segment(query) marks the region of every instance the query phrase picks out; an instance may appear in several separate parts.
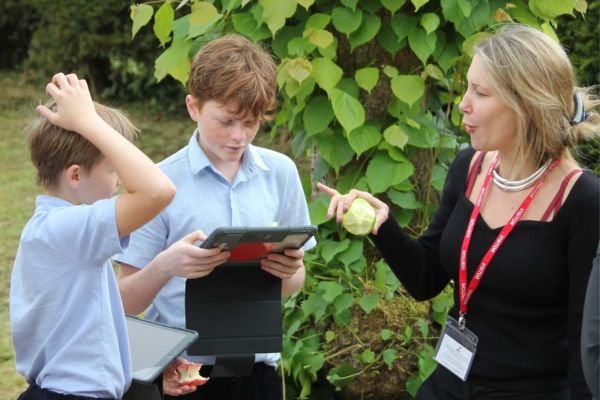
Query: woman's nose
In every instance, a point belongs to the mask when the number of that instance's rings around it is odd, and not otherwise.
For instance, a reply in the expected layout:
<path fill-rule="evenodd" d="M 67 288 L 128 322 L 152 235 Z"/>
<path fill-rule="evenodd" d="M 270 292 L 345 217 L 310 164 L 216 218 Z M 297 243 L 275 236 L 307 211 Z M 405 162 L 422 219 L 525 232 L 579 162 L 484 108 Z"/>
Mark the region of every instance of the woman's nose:
<path fill-rule="evenodd" d="M 466 93 L 465 94 L 459 104 L 459 110 L 463 113 L 468 113 L 470 110 L 468 101 L 468 97 Z"/>

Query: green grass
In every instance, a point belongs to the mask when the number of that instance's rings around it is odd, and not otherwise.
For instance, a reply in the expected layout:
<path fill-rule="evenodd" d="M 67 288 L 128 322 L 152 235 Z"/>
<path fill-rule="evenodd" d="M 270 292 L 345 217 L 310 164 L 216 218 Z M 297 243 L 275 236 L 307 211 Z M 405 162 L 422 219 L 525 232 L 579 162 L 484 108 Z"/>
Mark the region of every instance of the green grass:
<path fill-rule="evenodd" d="M 34 208 L 35 197 L 39 192 L 39 188 L 34 185 L 34 172 L 30 163 L 23 132 L 27 120 L 34 115 L 34 107 L 41 99 L 45 99 L 43 83 L 35 85 L 26 82 L 26 78 L 13 72 L 0 71 L 0 86 L 4 89 L 0 100 L 0 198 L 0 400 L 14 400 L 25 387 L 25 380 L 15 371 L 9 324 L 9 288 L 11 271 L 21 231 Z M 137 143 L 153 160 L 157 161 L 185 145 L 194 126 L 185 113 L 184 99 L 181 99 L 182 112 L 176 116 L 166 114 L 158 110 L 153 110 L 143 104 L 108 104 L 124 109 L 133 121 L 142 131 Z"/>

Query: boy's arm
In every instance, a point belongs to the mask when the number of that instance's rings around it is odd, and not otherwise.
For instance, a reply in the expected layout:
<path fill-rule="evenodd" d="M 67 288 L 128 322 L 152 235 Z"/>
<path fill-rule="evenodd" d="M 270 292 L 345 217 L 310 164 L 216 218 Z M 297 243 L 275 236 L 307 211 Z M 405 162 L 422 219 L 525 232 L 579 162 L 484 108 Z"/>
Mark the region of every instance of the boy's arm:
<path fill-rule="evenodd" d="M 172 183 L 147 156 L 105 122 L 96 112 L 86 81 L 78 79 L 75 74 L 65 75 L 59 72 L 46 87 L 46 91 L 57 103 L 58 112 L 53 112 L 45 106 L 38 106 L 37 111 L 52 123 L 61 127 L 78 133 L 95 145 L 114 167 L 127 193 L 120 195 L 116 203 L 116 217 L 119 236 L 125 236 L 146 223 L 170 203 L 175 193 L 175 188 Z"/>
<path fill-rule="evenodd" d="M 224 263 L 230 255 L 229 251 L 224 251 L 220 248 L 205 249 L 198 247 L 195 243 L 206 239 L 206 235 L 200 231 L 194 231 L 155 256 L 147 265 L 140 269 L 126 263 L 121 263 L 118 275 L 118 283 L 125 312 L 136 315 L 142 312 L 151 304 L 155 297 L 165 284 L 173 277 L 177 276 L 192 279 L 201 278 L 211 273 L 215 267 Z"/>

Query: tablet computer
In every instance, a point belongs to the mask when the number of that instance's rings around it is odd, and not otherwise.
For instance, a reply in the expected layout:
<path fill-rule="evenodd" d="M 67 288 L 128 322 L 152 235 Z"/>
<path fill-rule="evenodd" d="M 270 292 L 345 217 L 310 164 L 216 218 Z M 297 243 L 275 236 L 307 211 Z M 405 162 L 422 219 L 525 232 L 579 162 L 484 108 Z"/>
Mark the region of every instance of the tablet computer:
<path fill-rule="evenodd" d="M 132 363 L 133 380 L 138 383 L 149 384 L 153 382 L 171 362 L 190 346 L 199 337 L 196 331 L 174 327 L 156 322 L 141 319 L 130 315 L 126 315 L 126 320 L 128 331 Z"/>
<path fill-rule="evenodd" d="M 231 251 L 231 256 L 227 263 L 247 263 L 256 264 L 260 259 L 265 257 L 270 253 L 282 253 L 285 249 L 292 248 L 297 249 L 302 247 L 310 238 L 316 234 L 317 230 L 316 226 L 310 225 L 306 226 L 282 227 L 222 227 L 215 229 L 201 245 L 202 248 L 206 248 L 221 247 L 226 250 Z"/>

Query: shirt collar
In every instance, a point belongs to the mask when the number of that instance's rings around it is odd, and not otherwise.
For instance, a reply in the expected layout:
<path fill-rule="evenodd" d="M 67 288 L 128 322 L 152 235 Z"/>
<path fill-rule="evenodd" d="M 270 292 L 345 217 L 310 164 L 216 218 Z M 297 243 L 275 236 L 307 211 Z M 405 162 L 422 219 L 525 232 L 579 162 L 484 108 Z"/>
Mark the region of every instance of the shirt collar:
<path fill-rule="evenodd" d="M 198 140 L 199 131 L 196 129 L 189 141 L 188 146 L 188 155 L 191 171 L 194 175 L 205 169 L 209 169 L 218 174 L 218 172 L 206 155 L 200 146 Z M 256 173 L 258 169 L 265 171 L 269 171 L 269 168 L 259 153 L 253 145 L 249 145 L 243 155 L 241 166 L 237 176 L 248 178 Z"/>

